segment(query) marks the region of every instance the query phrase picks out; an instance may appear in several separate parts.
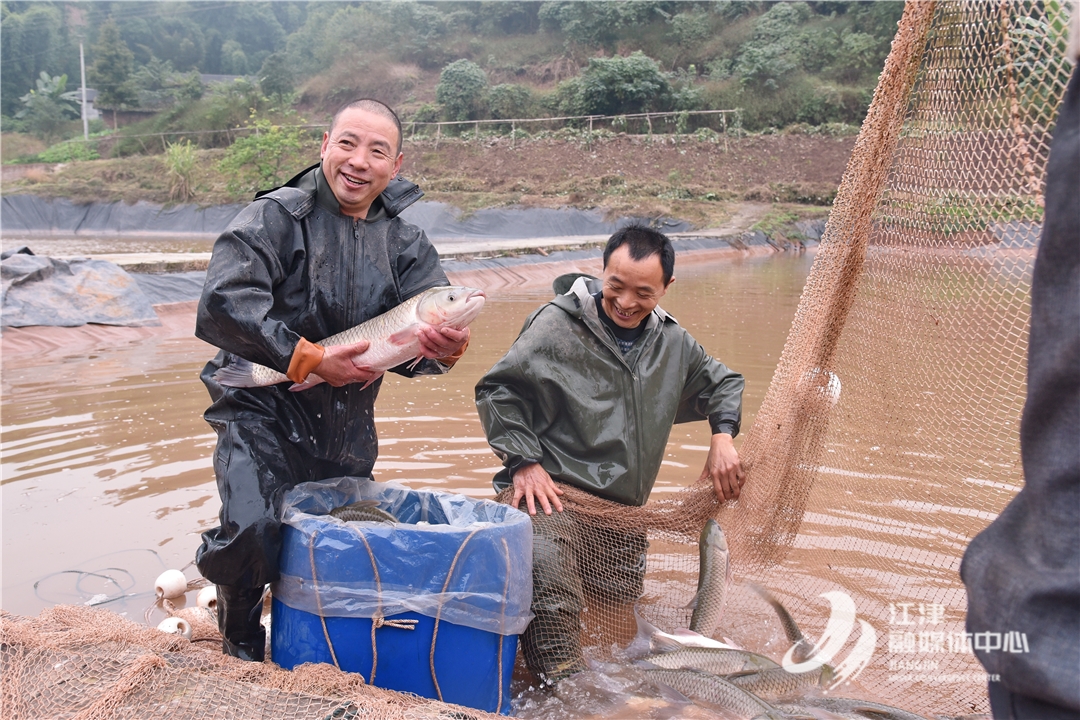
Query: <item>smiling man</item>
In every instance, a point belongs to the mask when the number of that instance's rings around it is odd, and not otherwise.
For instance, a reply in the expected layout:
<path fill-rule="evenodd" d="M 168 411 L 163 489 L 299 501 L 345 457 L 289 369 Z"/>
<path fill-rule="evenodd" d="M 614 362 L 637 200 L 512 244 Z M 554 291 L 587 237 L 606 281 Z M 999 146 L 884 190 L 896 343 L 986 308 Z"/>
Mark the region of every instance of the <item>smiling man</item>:
<path fill-rule="evenodd" d="M 712 431 L 709 454 L 699 478 L 710 479 L 719 501 L 737 498 L 745 476 L 732 441 L 739 431 L 743 378 L 713 358 L 658 303 L 673 282 L 674 251 L 668 237 L 645 226 L 630 226 L 617 231 L 605 246 L 603 279 L 583 277 L 528 318 L 514 345 L 476 385 L 476 405 L 489 442 L 506 467 L 493 480 L 498 491 L 513 486 L 513 505 L 524 502 L 534 519 L 534 619 L 521 639 L 528 667 L 549 682 L 584 668 L 578 636 L 584 593 L 626 604 L 642 595 L 646 542 L 643 532 L 615 538 L 613 532 L 593 533 L 564 516 L 557 480 L 627 506 L 646 503 L 663 459 L 672 424 L 707 419 Z M 576 550 L 610 561 L 603 573 L 582 572 Z M 570 548 L 566 538 L 588 536 L 589 548 Z"/>
<path fill-rule="evenodd" d="M 222 349 L 200 375 L 213 401 L 204 417 L 217 433 L 214 467 L 221 499 L 220 526 L 206 532 L 195 559 L 202 575 L 218 585 L 218 615 L 226 653 L 250 660 L 263 660 L 265 635 L 259 623 L 264 585 L 277 579 L 281 544 L 279 510 L 284 493 L 298 483 L 344 476 L 370 476 L 378 451 L 373 409 L 382 378 L 363 363 L 368 343 L 322 348 L 317 342 L 385 312 L 431 287 L 449 285 L 437 254 L 423 231 L 397 216 L 423 194 L 416 185 L 396 177 L 402 163 L 400 122 L 389 106 L 364 98 L 340 108 L 323 138 L 320 161 L 279 188 L 261 194 L 235 218 L 215 244 L 197 315 L 196 336 Z M 289 392 L 289 384 L 247 389 L 221 386 L 212 376 L 235 356 L 277 369 L 297 383 L 313 372 L 327 382 L 301 392 Z M 420 338 L 423 359 L 414 367 L 401 366 L 392 371 L 406 376 L 445 373 L 464 352 L 470 331 L 426 328 Z"/>

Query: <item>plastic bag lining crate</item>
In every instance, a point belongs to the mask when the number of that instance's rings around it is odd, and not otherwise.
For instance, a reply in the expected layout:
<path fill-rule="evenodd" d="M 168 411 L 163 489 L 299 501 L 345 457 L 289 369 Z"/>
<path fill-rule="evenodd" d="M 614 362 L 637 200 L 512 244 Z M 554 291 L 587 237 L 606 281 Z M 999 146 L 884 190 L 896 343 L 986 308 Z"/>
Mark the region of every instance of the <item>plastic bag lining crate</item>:
<path fill-rule="evenodd" d="M 416 490 L 363 478 L 339 478 L 315 483 L 302 483 L 284 496 L 280 577 L 273 587 L 271 650 L 274 662 L 287 669 L 306 662 L 324 662 L 361 675 L 373 685 L 490 711 L 509 713 L 509 688 L 518 637 L 530 621 L 532 534 L 528 515 L 506 505 L 436 491 Z M 360 500 L 376 500 L 400 522 L 344 522 L 327 514 L 332 509 Z"/>

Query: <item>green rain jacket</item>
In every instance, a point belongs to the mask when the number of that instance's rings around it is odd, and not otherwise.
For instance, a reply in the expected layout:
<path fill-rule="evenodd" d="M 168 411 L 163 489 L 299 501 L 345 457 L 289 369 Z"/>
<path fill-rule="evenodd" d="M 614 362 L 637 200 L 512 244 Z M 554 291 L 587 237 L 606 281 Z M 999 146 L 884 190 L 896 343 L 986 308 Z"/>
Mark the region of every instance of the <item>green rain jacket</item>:
<path fill-rule="evenodd" d="M 600 290 L 600 281 L 580 278 L 567 294 L 558 296 L 530 315 L 513 346 L 476 385 L 476 404 L 488 441 L 506 467 L 495 476 L 494 487 L 500 491 L 511 484 L 510 468 L 516 469 L 525 461 L 539 461 L 552 478 L 626 505 L 642 505 L 647 501 L 663 459 L 672 424 L 713 418 L 726 433 L 738 434 L 744 378 L 711 357 L 675 319 L 658 307 L 646 318 L 646 330 L 625 357 L 598 315 L 593 293 Z"/>

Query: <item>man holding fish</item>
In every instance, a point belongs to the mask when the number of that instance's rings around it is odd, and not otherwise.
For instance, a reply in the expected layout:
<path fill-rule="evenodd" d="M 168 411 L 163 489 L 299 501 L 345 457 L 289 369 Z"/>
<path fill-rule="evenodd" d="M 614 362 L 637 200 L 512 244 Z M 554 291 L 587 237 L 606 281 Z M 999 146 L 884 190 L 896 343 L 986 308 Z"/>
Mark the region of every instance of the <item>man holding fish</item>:
<path fill-rule="evenodd" d="M 673 282 L 674 250 L 668 237 L 646 226 L 630 226 L 617 231 L 606 244 L 602 279 L 579 277 L 570 289 L 532 313 L 510 351 L 476 384 L 476 403 L 489 443 L 506 466 L 493 479 L 498 491 L 513 486 L 513 506 L 524 501 L 534 520 L 534 619 L 522 637 L 523 653 L 532 671 L 552 682 L 584 668 L 578 636 L 584 592 L 620 603 L 630 603 L 642 595 L 646 546 L 645 531 L 624 534 L 587 526 L 564 514 L 557 480 L 626 506 L 646 503 L 660 468 L 672 423 L 708 419 L 713 435 L 701 479 L 709 479 L 720 502 L 737 498 L 745 478 L 733 440 L 739 429 L 744 378 L 713 358 L 658 303 Z M 576 551 L 605 559 L 604 572 L 595 574 L 578 567 Z M 583 547 L 574 549 L 569 538 L 576 538 Z"/>
<path fill-rule="evenodd" d="M 263 660 L 265 635 L 260 623 L 263 587 L 277 578 L 281 544 L 279 506 L 285 492 L 298 483 L 342 476 L 369 476 L 378 454 L 373 408 L 383 372 L 389 369 L 407 376 L 445 373 L 463 353 L 469 341 L 468 324 L 483 304 L 483 292 L 467 288 L 449 288 L 437 254 L 422 230 L 400 219 L 399 213 L 422 195 L 417 186 L 396 176 L 402 164 L 400 121 L 382 102 L 362 98 L 339 109 L 323 138 L 320 162 L 278 188 L 260 195 L 234 219 L 215 245 L 197 315 L 196 336 L 222 349 L 200 374 L 213 402 L 204 415 L 219 436 L 213 462 L 222 503 L 220 526 L 206 532 L 195 559 L 202 575 L 218 585 L 218 612 L 225 653 L 250 660 Z"/>

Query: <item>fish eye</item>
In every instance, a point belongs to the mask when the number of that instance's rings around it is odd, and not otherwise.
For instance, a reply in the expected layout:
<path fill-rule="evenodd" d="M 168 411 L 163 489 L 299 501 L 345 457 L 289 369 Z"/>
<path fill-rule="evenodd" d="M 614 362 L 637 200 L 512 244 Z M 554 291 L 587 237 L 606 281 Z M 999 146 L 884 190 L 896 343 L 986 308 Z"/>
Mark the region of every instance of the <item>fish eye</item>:
<path fill-rule="evenodd" d="M 451 293 L 448 296 L 449 300 L 452 302 L 456 300 L 456 298 L 455 294 Z"/>

